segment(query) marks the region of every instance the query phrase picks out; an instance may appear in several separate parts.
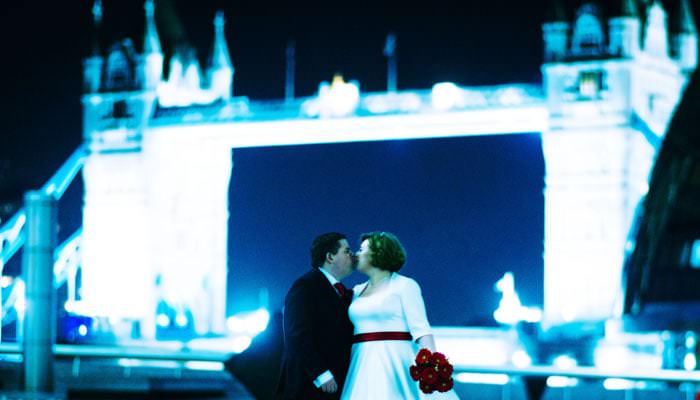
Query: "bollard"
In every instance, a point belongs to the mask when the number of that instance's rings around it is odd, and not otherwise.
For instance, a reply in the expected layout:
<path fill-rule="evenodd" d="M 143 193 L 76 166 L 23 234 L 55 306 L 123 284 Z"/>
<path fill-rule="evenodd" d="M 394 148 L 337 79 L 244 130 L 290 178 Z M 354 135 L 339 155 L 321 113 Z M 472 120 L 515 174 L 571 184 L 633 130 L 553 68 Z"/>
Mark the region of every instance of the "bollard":
<path fill-rule="evenodd" d="M 38 191 L 30 191 L 25 194 L 24 199 L 27 218 L 26 225 L 26 242 L 23 254 L 22 268 L 26 291 L 26 309 L 23 341 L 25 390 L 29 392 L 53 392 L 53 349 L 56 328 L 54 278 L 53 269 L 54 259 L 53 255 L 56 244 L 56 203 L 53 197 Z"/>

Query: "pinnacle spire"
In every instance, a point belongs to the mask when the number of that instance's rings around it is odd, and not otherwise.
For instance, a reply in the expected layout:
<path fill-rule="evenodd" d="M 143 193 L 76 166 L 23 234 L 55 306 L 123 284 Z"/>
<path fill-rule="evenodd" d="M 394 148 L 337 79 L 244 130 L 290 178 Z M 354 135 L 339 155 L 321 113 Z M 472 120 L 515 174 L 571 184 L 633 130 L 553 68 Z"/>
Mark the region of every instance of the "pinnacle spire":
<path fill-rule="evenodd" d="M 94 30 L 93 38 L 92 43 L 92 52 L 91 56 L 96 57 L 100 57 L 99 37 L 99 33 L 102 22 L 102 4 L 101 0 L 95 0 L 91 11 L 93 16 Z"/>
<path fill-rule="evenodd" d="M 211 53 L 209 58 L 208 73 L 210 91 L 216 97 L 226 101 L 230 99 L 232 95 L 232 89 L 234 69 L 229 53 L 224 31 L 225 22 L 223 12 L 219 10 L 215 16 L 213 23 L 215 30 L 215 35 Z"/>
<path fill-rule="evenodd" d="M 95 0 L 91 11 L 92 11 L 93 16 L 95 25 L 101 25 L 102 19 L 102 4 L 101 0 Z"/>
<path fill-rule="evenodd" d="M 145 54 L 158 53 L 162 53 L 159 37 L 156 29 L 154 16 L 155 12 L 155 7 L 154 0 L 146 0 L 144 5 L 146 21 L 146 25 L 143 52 Z"/>
<path fill-rule="evenodd" d="M 226 68 L 233 69 L 224 32 L 225 21 L 224 16 L 222 11 L 217 11 L 213 23 L 215 30 L 215 35 L 213 47 L 210 60 L 210 68 L 215 69 Z"/>

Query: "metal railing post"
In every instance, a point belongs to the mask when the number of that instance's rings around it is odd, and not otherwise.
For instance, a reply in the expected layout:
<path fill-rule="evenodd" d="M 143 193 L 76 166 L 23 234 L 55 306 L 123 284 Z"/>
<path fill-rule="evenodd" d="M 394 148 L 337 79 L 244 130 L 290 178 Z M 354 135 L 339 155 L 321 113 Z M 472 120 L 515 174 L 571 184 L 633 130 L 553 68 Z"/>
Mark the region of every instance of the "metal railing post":
<path fill-rule="evenodd" d="M 29 392 L 53 392 L 53 345 L 55 341 L 55 297 L 53 267 L 53 256 L 56 243 L 56 202 L 53 196 L 37 191 L 26 192 L 24 199 L 27 216 L 27 239 L 24 251 L 22 268 L 26 287 L 26 303 L 25 326 L 23 338 L 25 390 Z"/>

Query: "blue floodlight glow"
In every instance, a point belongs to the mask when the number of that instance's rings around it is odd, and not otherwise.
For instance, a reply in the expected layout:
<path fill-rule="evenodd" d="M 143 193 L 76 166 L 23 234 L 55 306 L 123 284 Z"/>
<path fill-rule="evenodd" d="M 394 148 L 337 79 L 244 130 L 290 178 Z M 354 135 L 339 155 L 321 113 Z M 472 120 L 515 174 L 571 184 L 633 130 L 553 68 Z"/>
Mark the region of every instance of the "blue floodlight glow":
<path fill-rule="evenodd" d="M 697 365 L 697 360 L 695 354 L 691 353 L 687 353 L 684 357 L 683 362 L 684 369 L 688 371 L 695 370 Z"/>
<path fill-rule="evenodd" d="M 532 365 L 532 360 L 525 350 L 520 349 L 514 352 L 511 357 L 511 361 L 513 365 L 520 368 L 525 367 Z"/>
<path fill-rule="evenodd" d="M 15 283 L 15 289 L 17 292 L 17 296 L 14 303 L 14 308 L 18 316 L 23 318 L 25 313 L 26 308 L 25 287 L 23 280 L 17 279 Z"/>
<path fill-rule="evenodd" d="M 262 332 L 266 329 L 270 319 L 270 313 L 265 309 L 259 309 L 254 312 L 249 322 L 249 326 L 250 332 L 254 334 L 258 334 Z"/>
<path fill-rule="evenodd" d="M 331 83 L 323 82 L 319 85 L 319 90 L 317 98 L 305 101 L 302 107 L 303 114 L 314 117 L 327 118 L 332 118 L 347 117 L 354 113 L 358 106 L 360 99 L 359 83 L 355 81 L 348 82 L 346 83 L 341 75 L 335 75 Z"/>
<path fill-rule="evenodd" d="M 182 313 L 178 313 L 176 316 L 175 320 L 175 324 L 180 327 L 183 327 L 187 325 L 188 321 L 187 317 L 183 314 Z"/>
<path fill-rule="evenodd" d="M 506 272 L 502 278 L 495 285 L 497 291 L 502 292 L 502 297 L 499 302 L 499 306 L 493 313 L 494 319 L 498 322 L 504 324 L 513 325 L 521 321 L 525 321 L 533 323 L 540 322 L 542 316 L 542 312 L 539 308 L 524 307 L 522 306 L 518 295 L 515 289 L 514 276 L 512 272 Z"/>
<path fill-rule="evenodd" d="M 700 268 L 700 239 L 698 239 L 693 242 L 692 247 L 690 261 L 690 266 L 693 268 Z"/>
<path fill-rule="evenodd" d="M 695 348 L 695 347 L 697 343 L 697 339 L 695 333 L 691 331 L 690 331 L 686 333 L 685 344 L 686 348 L 691 349 Z"/>
<path fill-rule="evenodd" d="M 658 343 L 648 342 L 645 345 L 637 344 L 637 350 L 633 350 L 629 344 L 625 343 L 614 343 L 599 342 L 594 351 L 593 357 L 595 366 L 602 371 L 608 371 L 612 372 L 621 371 L 631 368 L 644 368 L 657 369 L 662 368 L 663 362 L 661 351 L 663 347 L 660 341 Z M 649 348 L 650 350 L 645 351 L 641 348 Z"/>
<path fill-rule="evenodd" d="M 569 369 L 574 367 L 578 364 L 576 359 L 566 354 L 563 354 L 558 356 L 554 359 L 552 363 L 557 367 L 561 369 Z"/>
<path fill-rule="evenodd" d="M 227 319 L 227 326 L 230 332 L 236 334 L 245 332 L 245 328 L 244 321 L 240 318 L 236 316 L 232 316 Z"/>
<path fill-rule="evenodd" d="M 447 111 L 453 108 L 461 107 L 463 102 L 463 91 L 456 84 L 449 82 L 441 82 L 443 83 L 438 83 L 433 86 L 431 94 L 431 104 L 434 109 L 440 111 Z"/>
<path fill-rule="evenodd" d="M 269 311 L 263 308 L 261 308 L 254 311 L 239 313 L 227 319 L 227 326 L 230 332 L 237 334 L 246 334 L 253 337 L 262 332 L 266 329 L 270 319 Z"/>
<path fill-rule="evenodd" d="M 157 325 L 163 327 L 168 327 L 170 324 L 170 319 L 166 314 L 162 314 L 162 313 L 157 315 L 156 320 Z"/>
<path fill-rule="evenodd" d="M 24 239 L 22 234 L 24 225 L 26 221 L 26 216 L 23 209 L 20 209 L 14 217 L 10 218 L 10 220 L 5 222 L 0 220 L 0 271 L 3 267 L 12 256 L 17 249 L 13 250 L 13 248 Z"/>
<path fill-rule="evenodd" d="M 184 367 L 189 370 L 208 371 L 223 371 L 224 367 L 223 363 L 219 362 L 205 361 L 188 361 L 184 363 Z"/>
<path fill-rule="evenodd" d="M 577 378 L 572 378 L 561 376 L 551 376 L 547 378 L 546 383 L 547 386 L 557 388 L 570 387 L 578 385 L 579 381 Z"/>
<path fill-rule="evenodd" d="M 640 185 L 639 195 L 644 196 L 648 193 L 649 189 L 649 183 L 647 182 L 645 182 Z"/>
<path fill-rule="evenodd" d="M 240 336 L 236 336 L 232 341 L 232 346 L 231 350 L 235 353 L 241 353 L 247 349 L 251 344 L 252 342 L 252 338 L 248 336 L 244 335 Z"/>
<path fill-rule="evenodd" d="M 79 315 L 86 316 L 92 316 L 92 317 L 96 316 L 95 310 L 83 301 L 67 300 L 64 304 L 64 308 L 67 312 Z M 112 322 L 116 321 L 116 319 L 109 321 Z"/>
<path fill-rule="evenodd" d="M 181 361 L 159 360 L 146 360 L 131 358 L 120 358 L 116 361 L 118 365 L 125 368 L 146 367 L 155 367 L 174 370 L 179 370 L 183 365 Z"/>
<path fill-rule="evenodd" d="M 514 87 L 507 87 L 498 91 L 497 95 L 501 104 L 511 106 L 518 105 L 522 104 L 525 100 L 526 96 L 520 88 Z"/>
<path fill-rule="evenodd" d="M 415 112 L 419 111 L 422 105 L 421 99 L 419 95 L 415 93 L 392 93 L 388 94 L 367 95 L 363 100 L 362 104 L 367 110 L 373 114 L 382 114 L 390 112 Z"/>
<path fill-rule="evenodd" d="M 436 337 L 436 343 L 439 349 L 450 356 L 450 359 L 454 366 L 461 365 L 471 365 L 500 366 L 507 365 L 510 359 L 511 347 L 509 343 L 498 337 L 471 337 L 467 346 L 461 338 Z"/>
<path fill-rule="evenodd" d="M 619 390 L 642 389 L 644 382 L 637 382 L 626 379 L 612 378 L 608 378 L 603 381 L 603 387 L 607 390 L 615 391 Z"/>
<path fill-rule="evenodd" d="M 454 379 L 458 382 L 463 383 L 488 384 L 497 385 L 505 385 L 509 383 L 510 379 L 508 375 L 504 374 L 497 374 L 475 373 L 471 373 L 461 372 L 454 375 Z"/>

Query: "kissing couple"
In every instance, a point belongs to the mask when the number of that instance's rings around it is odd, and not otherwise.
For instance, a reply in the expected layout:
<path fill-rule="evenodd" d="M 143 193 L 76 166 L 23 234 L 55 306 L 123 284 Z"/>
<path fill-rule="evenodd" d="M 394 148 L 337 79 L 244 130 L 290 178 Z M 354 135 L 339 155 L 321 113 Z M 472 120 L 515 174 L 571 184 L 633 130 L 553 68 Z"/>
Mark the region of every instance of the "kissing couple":
<path fill-rule="evenodd" d="M 373 232 L 361 235 L 359 251 L 354 255 L 345 235 L 335 232 L 318 235 L 311 244 L 311 270 L 296 280 L 287 293 L 283 312 L 284 346 L 280 376 L 276 394 L 278 399 L 291 400 L 340 399 L 344 400 L 447 399 L 459 399 L 451 387 L 452 379 L 444 390 L 429 394 L 424 393 L 411 366 L 419 353 L 436 351 L 435 341 L 431 332 L 420 287 L 416 281 L 398 273 L 406 262 L 406 251 L 396 236 L 388 232 Z M 339 282 L 355 270 L 367 276 L 367 281 L 355 286 L 351 291 Z"/>

